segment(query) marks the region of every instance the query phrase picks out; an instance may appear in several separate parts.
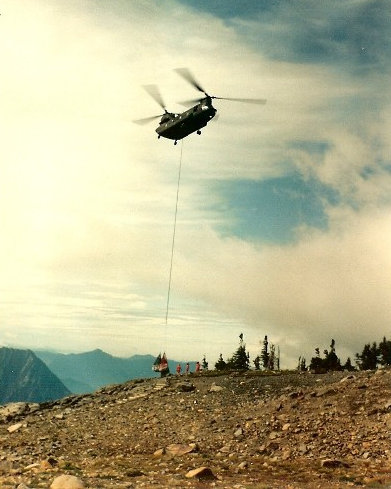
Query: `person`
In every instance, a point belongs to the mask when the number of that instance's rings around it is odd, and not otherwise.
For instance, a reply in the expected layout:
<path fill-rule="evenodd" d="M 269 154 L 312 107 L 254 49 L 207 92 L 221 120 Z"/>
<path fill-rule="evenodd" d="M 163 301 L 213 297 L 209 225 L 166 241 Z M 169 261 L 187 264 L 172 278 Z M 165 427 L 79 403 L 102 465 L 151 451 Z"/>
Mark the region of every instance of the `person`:
<path fill-rule="evenodd" d="M 186 364 L 186 375 L 189 375 L 190 367 L 190 365 L 188 361 Z"/>
<path fill-rule="evenodd" d="M 195 372 L 198 373 L 200 372 L 201 368 L 200 362 L 198 361 L 197 360 L 196 365 Z"/>
<path fill-rule="evenodd" d="M 176 366 L 176 371 L 177 375 L 180 375 L 181 373 L 181 366 L 178 362 L 177 368 Z"/>

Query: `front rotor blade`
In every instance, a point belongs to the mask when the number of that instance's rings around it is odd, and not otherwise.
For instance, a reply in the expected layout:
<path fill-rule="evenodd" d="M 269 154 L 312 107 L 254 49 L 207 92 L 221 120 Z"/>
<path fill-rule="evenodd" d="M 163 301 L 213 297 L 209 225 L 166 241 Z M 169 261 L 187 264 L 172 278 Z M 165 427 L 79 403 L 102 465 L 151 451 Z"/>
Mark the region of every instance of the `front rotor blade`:
<path fill-rule="evenodd" d="M 190 107 L 201 102 L 205 98 L 199 98 L 195 99 L 179 102 L 178 103 L 186 107 Z"/>
<path fill-rule="evenodd" d="M 199 91 L 205 93 L 206 93 L 202 86 L 198 83 L 193 75 L 188 68 L 178 68 L 173 71 L 175 71 L 187 81 L 195 88 Z"/>
<path fill-rule="evenodd" d="M 216 99 L 232 101 L 246 103 L 262 105 L 266 104 L 267 100 L 265 99 L 257 99 L 237 98 L 233 98 L 215 97 L 211 97 L 215 99 Z"/>
<path fill-rule="evenodd" d="M 165 110 L 166 109 L 165 104 L 158 88 L 157 85 L 144 85 L 143 87 L 152 98 Z"/>
<path fill-rule="evenodd" d="M 149 123 L 157 119 L 163 115 L 156 115 L 158 116 L 153 116 L 136 120 L 133 120 L 132 122 L 140 125 L 144 125 Z"/>

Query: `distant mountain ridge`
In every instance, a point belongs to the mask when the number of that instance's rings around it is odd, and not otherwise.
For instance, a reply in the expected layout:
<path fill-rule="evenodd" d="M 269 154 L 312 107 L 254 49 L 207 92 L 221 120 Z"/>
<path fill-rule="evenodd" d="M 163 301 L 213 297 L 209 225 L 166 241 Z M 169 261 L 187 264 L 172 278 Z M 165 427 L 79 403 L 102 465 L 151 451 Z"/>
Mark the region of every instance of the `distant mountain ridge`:
<path fill-rule="evenodd" d="M 30 350 L 24 350 L 5 347 L 0 347 L 0 403 L 3 404 L 11 402 L 41 402 L 55 400 L 69 395 L 70 391 L 60 380 L 47 366 L 44 362 L 40 359 Z"/>
<path fill-rule="evenodd" d="M 156 358 L 151 355 L 134 355 L 127 358 L 115 357 L 99 349 L 87 352 L 65 354 L 48 351 L 35 351 L 36 355 L 41 358 L 55 375 L 57 375 L 72 393 L 83 393 L 92 392 L 105 385 L 112 384 L 122 383 L 132 379 L 158 377 L 158 374 L 152 371 L 152 365 Z M 169 363 L 171 373 L 175 373 L 175 367 L 178 362 L 171 360 Z M 193 370 L 194 370 L 194 362 L 191 362 Z"/>

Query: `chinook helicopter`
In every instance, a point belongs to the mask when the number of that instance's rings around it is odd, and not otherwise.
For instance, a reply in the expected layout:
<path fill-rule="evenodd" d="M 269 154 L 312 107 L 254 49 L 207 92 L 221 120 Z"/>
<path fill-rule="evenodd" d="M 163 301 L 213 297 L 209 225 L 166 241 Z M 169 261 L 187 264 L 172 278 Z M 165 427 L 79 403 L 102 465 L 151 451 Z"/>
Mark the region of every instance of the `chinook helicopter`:
<path fill-rule="evenodd" d="M 215 116 L 217 112 L 211 101 L 215 99 L 241 102 L 253 104 L 266 104 L 266 99 L 228 98 L 209 95 L 196 80 L 188 68 L 178 68 L 175 71 L 194 87 L 198 91 L 203 93 L 203 97 L 180 103 L 183 105 L 196 104 L 189 109 L 179 114 L 167 111 L 165 104 L 158 88 L 156 85 L 147 85 L 143 87 L 149 94 L 160 106 L 164 110 L 163 114 L 133 121 L 134 123 L 143 124 L 148 123 L 161 117 L 159 125 L 155 130 L 158 135 L 158 138 L 162 137 L 174 140 L 175 146 L 178 141 L 195 132 L 199 135 L 201 134 L 201 129 L 207 125 Z"/>

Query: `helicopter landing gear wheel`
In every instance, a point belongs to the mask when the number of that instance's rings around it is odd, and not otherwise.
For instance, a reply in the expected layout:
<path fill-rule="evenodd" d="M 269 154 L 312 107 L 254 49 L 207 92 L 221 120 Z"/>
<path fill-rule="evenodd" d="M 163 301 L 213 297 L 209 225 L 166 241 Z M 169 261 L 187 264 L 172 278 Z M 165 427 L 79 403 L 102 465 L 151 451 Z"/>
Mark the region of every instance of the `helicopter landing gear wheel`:
<path fill-rule="evenodd" d="M 200 135 L 201 135 L 201 131 L 199 130 L 197 130 L 197 134 Z"/>
<path fill-rule="evenodd" d="M 177 145 L 177 141 L 175 139 L 174 145 Z"/>

